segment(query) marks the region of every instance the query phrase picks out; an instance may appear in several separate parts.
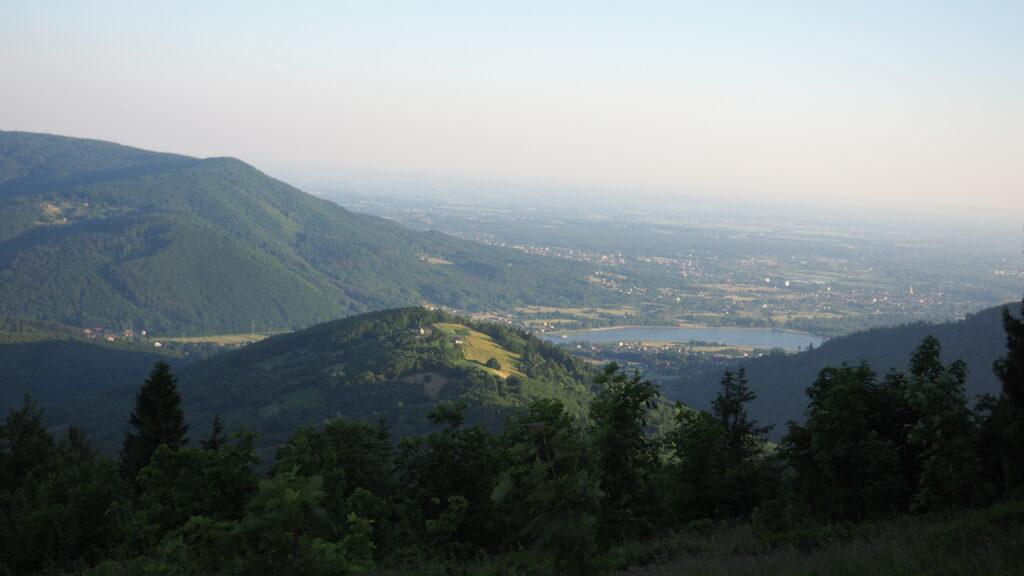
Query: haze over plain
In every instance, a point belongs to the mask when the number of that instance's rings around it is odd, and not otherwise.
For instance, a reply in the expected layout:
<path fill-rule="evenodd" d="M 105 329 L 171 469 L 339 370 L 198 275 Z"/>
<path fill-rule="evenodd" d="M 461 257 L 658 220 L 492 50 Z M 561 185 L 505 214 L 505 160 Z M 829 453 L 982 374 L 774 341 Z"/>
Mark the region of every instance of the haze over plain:
<path fill-rule="evenodd" d="M 1018 2 L 784 3 L 588 3 L 584 11 L 570 3 L 301 3 L 287 13 L 241 2 L 181 3 L 160 7 L 118 1 L 83 4 L 4 2 L 0 22 L 0 127 L 99 138 L 199 156 L 235 155 L 299 186 L 423 189 L 518 190 L 583 199 L 670 201 L 694 197 L 869 207 L 881 212 L 926 209 L 934 213 L 1011 217 L 1024 182 L 1020 134 L 1024 128 L 1024 41 L 1017 31 L 1024 9 Z"/>

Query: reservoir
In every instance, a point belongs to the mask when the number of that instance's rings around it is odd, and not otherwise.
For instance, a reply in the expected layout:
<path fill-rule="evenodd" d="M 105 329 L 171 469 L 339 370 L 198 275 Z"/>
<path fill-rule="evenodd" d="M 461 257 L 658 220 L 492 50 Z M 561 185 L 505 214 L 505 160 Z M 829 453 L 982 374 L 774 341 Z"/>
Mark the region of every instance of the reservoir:
<path fill-rule="evenodd" d="M 605 343 L 651 341 L 670 342 L 683 344 L 693 342 L 717 343 L 726 345 L 759 348 L 781 348 L 789 351 L 806 350 L 810 343 L 817 347 L 826 339 L 816 335 L 794 331 L 767 328 L 720 327 L 639 326 L 641 327 L 618 327 L 548 333 L 542 337 L 552 342 L 580 342 Z"/>

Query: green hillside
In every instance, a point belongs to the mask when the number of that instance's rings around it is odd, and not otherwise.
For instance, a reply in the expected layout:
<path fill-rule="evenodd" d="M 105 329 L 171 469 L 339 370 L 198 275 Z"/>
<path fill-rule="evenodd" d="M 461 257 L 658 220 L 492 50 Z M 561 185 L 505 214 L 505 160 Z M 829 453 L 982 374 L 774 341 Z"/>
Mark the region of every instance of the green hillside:
<path fill-rule="evenodd" d="M 591 395 L 592 371 L 557 348 L 538 339 L 501 326 L 473 323 L 441 312 L 418 308 L 404 308 L 360 315 L 277 336 L 182 367 L 178 373 L 185 411 L 198 435 L 216 413 L 222 416 L 229 430 L 243 426 L 259 434 L 261 446 L 278 444 L 300 427 L 335 417 L 376 421 L 383 418 L 396 438 L 430 430 L 427 414 L 438 401 L 464 400 L 469 404 L 468 421 L 498 427 L 509 412 L 535 398 L 558 398 L 575 414 L 585 414 Z M 102 446 L 115 449 L 126 423 L 140 380 L 84 398 L 91 410 L 78 410 L 73 400 L 55 408 L 52 422 L 80 426 Z M 503 363 L 498 371 L 486 366 L 480 354 L 485 353 Z"/>
<path fill-rule="evenodd" d="M 585 268 L 574 263 L 541 258 L 452 238 L 441 233 L 412 231 L 382 219 L 353 213 L 267 176 L 243 162 L 228 158 L 199 159 L 151 152 L 103 142 L 37 134 L 0 132 L 0 314 L 78 326 L 129 327 L 167 335 L 248 332 L 254 324 L 261 331 L 286 330 L 370 310 L 427 302 L 465 309 L 486 309 L 526 303 L 563 303 L 585 301 L 596 296 Z"/>

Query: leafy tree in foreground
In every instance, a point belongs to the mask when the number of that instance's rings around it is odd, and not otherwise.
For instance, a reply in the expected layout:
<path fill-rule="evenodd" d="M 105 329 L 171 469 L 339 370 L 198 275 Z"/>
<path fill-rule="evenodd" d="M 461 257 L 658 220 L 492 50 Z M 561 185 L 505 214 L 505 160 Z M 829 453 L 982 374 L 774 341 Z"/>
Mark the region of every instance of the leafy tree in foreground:
<path fill-rule="evenodd" d="M 703 411 L 686 410 L 680 406 L 675 417 L 675 427 L 667 438 L 677 461 L 675 465 L 667 494 L 674 519 L 687 519 L 714 518 L 720 516 L 720 504 L 724 500 L 722 479 L 728 466 L 724 447 L 726 443 L 726 429 L 710 414 Z"/>
<path fill-rule="evenodd" d="M 492 546 L 495 540 L 494 510 L 491 495 L 500 464 L 493 437 L 480 426 L 464 428 L 466 404 L 439 403 L 428 416 L 434 424 L 445 426 L 441 431 L 422 437 L 403 439 L 399 447 L 397 467 L 397 484 L 404 487 L 405 520 L 419 539 L 421 547 L 443 558 L 463 557 L 476 550 Z"/>
<path fill-rule="evenodd" d="M 1015 318 L 1006 306 L 1003 310 L 1003 324 L 1006 335 L 1007 354 L 996 361 L 993 368 L 1002 383 L 1003 393 L 999 398 L 990 395 L 982 398 L 977 408 L 985 414 L 978 443 L 978 451 L 984 460 L 988 479 L 1001 493 L 1024 487 L 1024 301 L 1022 301 L 1022 318 Z"/>
<path fill-rule="evenodd" d="M 914 500 L 914 507 L 920 509 L 945 508 L 980 502 L 987 495 L 989 489 L 983 478 L 982 465 L 974 449 L 977 432 L 977 424 L 974 414 L 968 409 L 964 392 L 967 370 L 966 364 L 958 360 L 945 367 L 941 361 L 941 346 L 937 339 L 928 336 L 912 354 L 907 392 L 908 403 L 918 416 L 918 420 L 909 432 L 909 446 L 917 451 L 921 466 L 920 484 Z"/>
<path fill-rule="evenodd" d="M 884 396 L 873 371 L 865 364 L 855 367 L 847 366 L 824 368 L 807 392 L 810 400 L 805 424 L 788 423 L 789 432 L 782 442 L 783 454 L 796 473 L 792 488 L 795 495 L 817 513 L 832 519 L 852 519 L 885 515 L 904 509 L 910 490 L 905 481 L 897 442 L 880 434 L 890 416 L 881 400 Z"/>
<path fill-rule="evenodd" d="M 658 391 L 654 384 L 646 380 L 636 370 L 630 376 L 615 363 L 610 363 L 595 381 L 601 387 L 591 404 L 592 438 L 596 451 L 601 478 L 601 489 L 604 494 L 598 530 L 605 541 L 618 541 L 641 530 L 646 510 L 650 505 L 649 480 L 655 475 L 658 462 L 657 445 L 647 434 L 649 413 L 656 407 Z"/>
<path fill-rule="evenodd" d="M 132 430 L 126 433 L 121 454 L 121 470 L 124 478 L 138 488 L 138 474 L 149 462 L 156 450 L 162 445 L 177 448 L 187 443 L 187 425 L 180 406 L 181 400 L 174 377 L 167 362 L 158 362 L 137 395 L 136 406 L 130 417 Z"/>
<path fill-rule="evenodd" d="M 234 440 L 216 449 L 183 448 L 173 449 L 166 445 L 160 446 L 148 465 L 138 474 L 142 492 L 136 505 L 148 523 L 157 527 L 161 536 L 181 527 L 193 516 L 203 516 L 216 520 L 239 520 L 248 502 L 256 491 L 258 479 L 256 470 L 259 465 L 254 446 L 254 435 L 245 432 L 233 435 Z"/>
<path fill-rule="evenodd" d="M 350 422 L 340 418 L 325 423 L 322 428 L 306 427 L 297 431 L 287 443 L 278 448 L 274 470 L 279 473 L 294 470 L 303 476 L 322 476 L 325 493 L 324 507 L 333 523 L 344 525 L 349 514 L 354 512 L 374 522 L 375 539 L 378 549 L 386 549 L 385 540 L 395 538 L 395 530 L 389 524 L 387 505 L 393 491 L 394 465 L 394 449 L 389 441 L 387 430 L 382 424 L 375 426 L 362 422 Z"/>
<path fill-rule="evenodd" d="M 26 396 L 21 409 L 11 411 L 0 426 L 0 490 L 13 490 L 20 486 L 27 476 L 47 461 L 53 453 L 55 448 L 52 436 L 47 432 L 42 413 L 35 402 Z"/>
<path fill-rule="evenodd" d="M 115 503 L 127 497 L 128 488 L 119 478 L 116 463 L 98 455 L 77 429 L 71 428 L 58 443 L 43 426 L 40 412 L 32 402 L 27 401 L 24 407 L 9 414 L 0 424 L 0 475 L 3 483 L 0 487 L 0 574 L 70 573 L 79 571 L 106 557 L 115 545 L 120 533 L 109 510 Z"/>
<path fill-rule="evenodd" d="M 167 547 L 184 557 L 180 562 L 197 566 L 200 573 L 234 575 L 348 576 L 367 573 L 373 566 L 373 546 L 369 538 L 371 527 L 369 522 L 353 514 L 348 517 L 348 536 L 337 537 L 337 527 L 331 523 L 322 506 L 324 495 L 321 476 L 306 477 L 287 471 L 259 483 L 258 491 L 248 504 L 242 520 L 221 522 L 202 516 L 193 517 L 182 530 L 179 537 Z"/>
<path fill-rule="evenodd" d="M 558 400 L 535 400 L 523 411 L 510 418 L 501 439 L 506 451 L 506 465 L 492 494 L 504 524 L 511 532 L 507 546 L 513 550 L 530 550 L 513 555 L 525 573 L 590 574 L 596 572 L 596 523 L 602 494 L 596 469 L 583 431 Z"/>

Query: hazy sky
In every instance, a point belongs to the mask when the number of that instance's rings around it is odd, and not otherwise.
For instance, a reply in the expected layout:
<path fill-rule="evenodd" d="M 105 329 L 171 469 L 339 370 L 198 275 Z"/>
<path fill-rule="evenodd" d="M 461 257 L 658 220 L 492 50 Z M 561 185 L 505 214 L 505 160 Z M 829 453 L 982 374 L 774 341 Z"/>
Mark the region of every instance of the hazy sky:
<path fill-rule="evenodd" d="M 200 156 L 235 155 L 291 182 L 325 184 L 397 180 L 408 182 L 480 181 L 645 196 L 705 195 L 782 200 L 833 199 L 846 203 L 908 203 L 924 199 L 942 204 L 982 207 L 1024 205 L 1024 2 L 979 1 L 789 2 L 385 2 L 65 2 L 0 0 L 0 128 L 84 136 Z"/>

